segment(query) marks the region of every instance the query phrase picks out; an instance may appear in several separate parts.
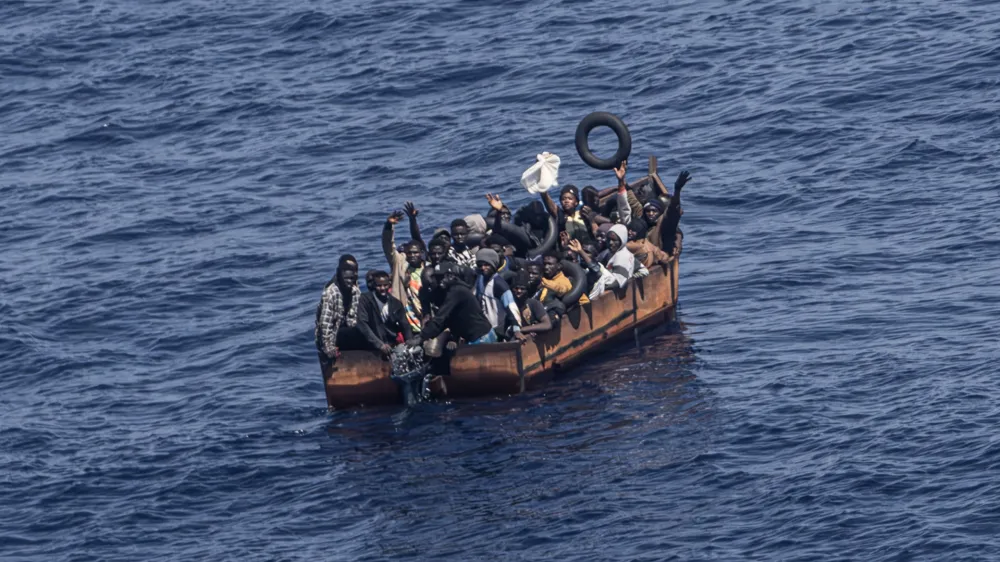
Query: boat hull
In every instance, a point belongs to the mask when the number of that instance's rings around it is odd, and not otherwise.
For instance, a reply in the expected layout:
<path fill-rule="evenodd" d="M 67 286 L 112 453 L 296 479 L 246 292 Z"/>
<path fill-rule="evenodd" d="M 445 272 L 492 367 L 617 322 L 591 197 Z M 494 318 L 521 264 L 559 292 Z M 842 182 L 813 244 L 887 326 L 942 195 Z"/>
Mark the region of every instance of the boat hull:
<path fill-rule="evenodd" d="M 678 293 L 679 265 L 676 260 L 665 268 L 652 267 L 648 276 L 632 280 L 627 288 L 606 293 L 590 303 L 570 309 L 555 330 L 538 335 L 534 340 L 523 345 L 513 342 L 459 347 L 450 360 L 450 374 L 444 378 L 448 397 L 504 396 L 538 388 L 550 381 L 558 372 L 581 362 L 591 355 L 624 339 L 637 338 L 640 332 L 672 320 Z M 390 366 L 376 352 L 349 351 L 343 353 L 335 367 L 324 369 L 323 375 L 328 406 L 339 409 L 402 403 L 401 393 L 389 376 Z"/>

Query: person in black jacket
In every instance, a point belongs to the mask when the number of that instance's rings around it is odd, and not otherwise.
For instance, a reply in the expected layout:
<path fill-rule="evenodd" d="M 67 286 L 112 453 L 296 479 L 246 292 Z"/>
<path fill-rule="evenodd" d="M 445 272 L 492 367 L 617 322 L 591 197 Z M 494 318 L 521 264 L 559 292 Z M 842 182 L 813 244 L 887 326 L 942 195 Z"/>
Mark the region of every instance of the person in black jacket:
<path fill-rule="evenodd" d="M 397 334 L 402 333 L 405 339 L 411 339 L 412 331 L 409 323 L 406 319 L 404 307 L 398 299 L 389 294 L 391 284 L 390 275 L 384 271 L 375 271 L 370 273 L 373 285 L 361 296 L 359 305 L 358 328 L 371 348 L 380 351 L 387 357 L 397 340 Z"/>
<path fill-rule="evenodd" d="M 441 288 L 446 292 L 442 303 L 433 316 L 424 326 L 419 335 L 407 340 L 407 345 L 417 346 L 440 335 L 447 328 L 455 338 L 460 338 L 470 344 L 495 343 L 497 338 L 490 322 L 483 313 L 480 303 L 468 286 L 461 281 L 461 268 L 453 262 L 443 262 L 435 266 L 433 273 Z"/>

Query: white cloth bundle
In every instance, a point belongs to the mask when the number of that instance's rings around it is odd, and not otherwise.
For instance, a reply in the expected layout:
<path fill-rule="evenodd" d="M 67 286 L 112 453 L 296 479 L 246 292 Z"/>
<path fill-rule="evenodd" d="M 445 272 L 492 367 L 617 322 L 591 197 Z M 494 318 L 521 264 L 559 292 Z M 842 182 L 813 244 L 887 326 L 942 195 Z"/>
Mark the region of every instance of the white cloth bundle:
<path fill-rule="evenodd" d="M 558 156 L 548 152 L 544 152 L 536 156 L 537 162 L 527 169 L 521 176 L 521 185 L 531 193 L 536 194 L 546 192 L 551 188 L 557 185 L 558 179 L 558 171 L 561 161 Z"/>

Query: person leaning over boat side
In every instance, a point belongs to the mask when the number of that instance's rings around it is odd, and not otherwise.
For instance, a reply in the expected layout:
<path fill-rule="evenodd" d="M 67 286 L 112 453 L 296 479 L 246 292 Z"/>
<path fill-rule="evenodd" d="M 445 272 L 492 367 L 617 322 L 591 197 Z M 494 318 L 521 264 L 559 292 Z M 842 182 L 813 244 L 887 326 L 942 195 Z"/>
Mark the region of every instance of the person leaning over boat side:
<path fill-rule="evenodd" d="M 315 338 L 321 365 L 325 367 L 332 364 L 339 355 L 339 350 L 363 347 L 364 339 L 357 330 L 358 309 L 360 298 L 360 289 L 357 284 L 358 274 L 358 262 L 351 254 L 345 254 L 340 257 L 335 276 L 325 286 L 316 314 Z"/>
<path fill-rule="evenodd" d="M 562 272 L 561 258 L 557 253 L 549 251 L 543 257 L 543 276 L 540 282 L 541 288 L 538 294 L 539 300 L 544 303 L 548 302 L 553 298 L 560 299 L 571 291 L 573 287 L 573 282 Z M 590 302 L 587 294 L 581 294 L 578 304 L 585 304 Z"/>
<path fill-rule="evenodd" d="M 402 219 L 403 213 L 396 210 L 386 219 L 382 234 L 382 249 L 390 267 L 391 293 L 404 306 L 410 329 L 415 333 L 420 331 L 422 314 L 419 295 L 422 284 L 422 274 L 424 267 L 424 257 L 421 243 L 413 239 L 403 245 L 403 253 L 395 249 L 394 228 Z M 418 211 L 412 202 L 406 202 L 404 207 L 411 223 L 411 230 L 415 222 Z"/>
<path fill-rule="evenodd" d="M 463 339 L 470 344 L 495 343 L 497 338 L 490 322 L 484 314 L 477 299 L 470 289 L 460 279 L 460 266 L 451 262 L 443 262 L 434 267 L 434 278 L 445 292 L 444 300 L 432 318 L 424 324 L 422 331 L 406 342 L 409 346 L 420 346 L 423 342 L 438 337 L 446 328 L 455 337 Z"/>
<path fill-rule="evenodd" d="M 520 330 L 511 336 L 524 343 L 536 333 L 542 333 L 552 330 L 555 325 L 551 316 L 540 301 L 530 296 L 529 287 L 530 283 L 527 271 L 522 270 L 515 273 L 512 280 L 511 289 L 520 312 L 523 324 Z"/>
<path fill-rule="evenodd" d="M 484 313 L 497 333 L 504 334 L 509 326 L 515 334 L 520 330 L 521 322 L 519 311 L 510 288 L 504 279 L 496 273 L 500 263 L 500 257 L 493 249 L 483 248 L 478 251 L 476 256 L 479 273 L 475 281 L 475 293 L 480 302 Z"/>
<path fill-rule="evenodd" d="M 357 327 L 366 340 L 370 348 L 379 351 L 387 357 L 397 341 L 398 335 L 402 333 L 404 340 L 412 338 L 413 334 L 402 303 L 389 293 L 391 286 L 390 274 L 384 271 L 376 271 L 372 274 L 373 284 L 360 298 Z"/>

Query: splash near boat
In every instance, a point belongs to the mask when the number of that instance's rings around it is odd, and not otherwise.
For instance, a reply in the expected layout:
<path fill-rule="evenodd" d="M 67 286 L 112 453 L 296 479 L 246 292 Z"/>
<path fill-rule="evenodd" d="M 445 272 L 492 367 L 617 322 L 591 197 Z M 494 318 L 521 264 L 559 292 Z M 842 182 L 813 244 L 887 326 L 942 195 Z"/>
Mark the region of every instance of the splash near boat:
<path fill-rule="evenodd" d="M 641 334 L 672 322 L 678 297 L 679 263 L 683 235 L 679 228 L 681 190 L 691 177 L 685 170 L 679 174 L 671 192 L 659 176 L 656 157 L 650 157 L 647 175 L 630 183 L 626 178 L 632 137 L 619 117 L 600 112 L 586 116 L 576 131 L 576 147 L 585 163 L 599 169 L 613 169 L 618 185 L 602 190 L 562 185 L 557 202 L 548 193 L 558 185 L 559 157 L 543 152 L 522 177 L 522 186 L 539 197 L 513 212 L 497 194 L 485 194 L 491 210 L 486 215 L 472 214 L 455 220 L 425 241 L 418 223 L 419 207 L 410 201 L 387 218 L 382 231 L 382 247 L 388 268 L 367 271 L 364 294 L 358 284 L 360 265 L 350 253 L 342 256 L 335 276 L 326 284 L 316 315 L 316 342 L 328 406 L 336 409 L 393 404 L 410 404 L 433 398 L 509 395 L 540 388 L 561 372 L 624 340 L 639 346 Z M 618 149 L 612 158 L 600 159 L 590 150 L 586 137 L 595 126 L 610 126 L 619 138 Z M 396 228 L 407 218 L 410 240 L 396 247 Z"/>

